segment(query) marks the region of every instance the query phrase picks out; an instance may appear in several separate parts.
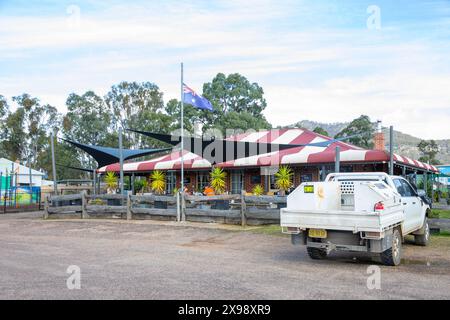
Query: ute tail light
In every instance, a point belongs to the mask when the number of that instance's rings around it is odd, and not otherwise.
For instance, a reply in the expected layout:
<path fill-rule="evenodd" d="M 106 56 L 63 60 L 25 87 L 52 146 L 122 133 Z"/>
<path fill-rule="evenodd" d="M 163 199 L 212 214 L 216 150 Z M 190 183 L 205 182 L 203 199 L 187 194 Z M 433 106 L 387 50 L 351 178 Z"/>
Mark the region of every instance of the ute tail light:
<path fill-rule="evenodd" d="M 383 211 L 385 209 L 384 204 L 381 200 L 380 202 L 377 202 L 374 207 L 374 210 L 377 211 Z"/>

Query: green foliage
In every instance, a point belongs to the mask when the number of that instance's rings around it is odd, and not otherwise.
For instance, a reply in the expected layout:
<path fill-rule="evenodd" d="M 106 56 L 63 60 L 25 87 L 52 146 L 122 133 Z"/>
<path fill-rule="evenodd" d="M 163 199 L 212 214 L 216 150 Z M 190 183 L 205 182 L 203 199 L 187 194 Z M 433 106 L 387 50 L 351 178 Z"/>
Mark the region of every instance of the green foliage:
<path fill-rule="evenodd" d="M 433 208 L 429 217 L 430 218 L 431 218 L 450 219 L 450 210 L 434 209 Z"/>
<path fill-rule="evenodd" d="M 82 143 L 114 147 L 118 146 L 118 127 L 135 128 L 145 131 L 168 133 L 180 127 L 180 102 L 175 99 L 171 100 L 164 106 L 162 93 L 156 85 L 150 82 L 122 82 L 113 86 L 103 98 L 92 91 L 70 94 L 66 101 L 67 112 L 61 115 L 54 106 L 40 103 L 38 98 L 25 94 L 13 97 L 17 107 L 14 111 L 10 110 L 7 99 L 0 94 L 0 156 L 13 160 L 19 160 L 25 164 L 30 161 L 33 168 L 43 170 L 52 179 L 52 172 L 49 135 L 51 131 L 60 132 L 59 136 Z M 271 126 L 262 114 L 267 104 L 263 95 L 263 89 L 257 84 L 236 73 L 226 76 L 220 72 L 212 81 L 204 84 L 202 94 L 212 102 L 215 112 L 200 110 L 188 104 L 184 106 L 186 130 L 192 133 L 196 122 L 203 124 L 203 131 L 213 128 L 220 129 L 224 135 L 226 129 L 246 130 L 251 129 L 270 129 Z M 89 178 L 89 173 L 66 168 L 63 165 L 86 168 L 95 168 L 97 164 L 92 157 L 68 144 L 55 138 L 55 153 L 57 165 L 57 179 Z M 164 146 L 162 142 L 137 134 L 124 131 L 123 144 L 125 148 L 142 148 Z"/>
<path fill-rule="evenodd" d="M 153 171 L 150 177 L 151 181 L 151 188 L 154 192 L 158 194 L 162 194 L 165 192 L 166 182 L 165 173 L 161 171 L 157 170 Z"/>
<path fill-rule="evenodd" d="M 135 179 L 134 184 L 134 188 L 135 192 L 139 193 L 142 192 L 143 188 L 144 188 L 144 184 L 146 180 L 139 179 Z"/>
<path fill-rule="evenodd" d="M 97 198 L 93 198 L 95 199 L 91 199 L 89 202 L 90 205 L 106 205 L 107 203 L 107 201 Z"/>
<path fill-rule="evenodd" d="M 112 113 L 111 126 L 115 132 L 119 127 L 128 128 L 139 128 L 139 130 L 167 133 L 172 122 L 172 117 L 164 112 L 163 94 L 159 90 L 158 86 L 150 82 L 145 82 L 141 83 L 124 81 L 117 85 L 113 85 L 105 97 L 106 108 Z M 161 144 L 161 142 L 147 138 L 139 134 L 125 131 L 124 147 L 144 148 L 150 144 L 156 146 Z"/>
<path fill-rule="evenodd" d="M 216 127 L 225 135 L 227 129 L 240 129 L 246 131 L 252 129 L 258 130 L 261 129 L 270 129 L 271 126 L 262 114 L 258 117 L 257 117 L 245 111 L 240 113 L 232 111 L 225 114 L 221 117 L 220 121 L 217 122 Z"/>
<path fill-rule="evenodd" d="M 314 128 L 313 132 L 323 135 L 328 137 L 329 135 L 329 134 L 326 130 L 321 127 L 318 126 Z"/>
<path fill-rule="evenodd" d="M 1 119 L 5 116 L 6 116 L 9 110 L 9 106 L 6 99 L 3 95 L 0 95 L 0 119 Z"/>
<path fill-rule="evenodd" d="M 188 132 L 192 134 L 194 133 L 194 122 L 202 122 L 201 114 L 201 110 L 196 108 L 189 104 L 184 104 L 184 129 Z M 181 103 L 176 99 L 170 99 L 166 106 L 166 111 L 168 115 L 172 117 L 171 131 L 178 129 L 180 129 L 181 109 Z"/>
<path fill-rule="evenodd" d="M 374 127 L 371 122 L 369 117 L 365 115 L 361 115 L 361 116 L 355 119 L 345 128 L 334 137 L 336 138 L 340 138 L 357 134 L 361 133 L 361 134 L 346 141 L 354 145 L 364 148 L 368 149 L 372 149 L 374 145 L 373 140 L 374 131 Z"/>
<path fill-rule="evenodd" d="M 275 173 L 275 184 L 278 189 L 280 189 L 282 195 L 284 195 L 286 190 L 287 190 L 291 187 L 293 183 L 292 181 L 293 177 L 293 173 L 292 169 L 287 166 L 280 166 L 280 167 L 277 173 Z"/>
<path fill-rule="evenodd" d="M 211 171 L 210 176 L 211 186 L 214 190 L 216 194 L 221 194 L 225 191 L 226 187 L 226 183 L 225 178 L 226 180 L 226 172 L 222 170 L 224 169 L 218 167 L 214 167 Z"/>
<path fill-rule="evenodd" d="M 264 190 L 262 186 L 259 184 L 257 185 L 255 185 L 252 190 L 253 195 L 258 196 L 262 195 L 264 194 Z"/>
<path fill-rule="evenodd" d="M 440 164 L 439 161 L 435 158 L 439 151 L 439 147 L 435 141 L 433 140 L 421 140 L 417 146 L 422 154 L 422 155 L 419 159 L 419 161 L 436 165 Z"/>
<path fill-rule="evenodd" d="M 45 152 L 47 152 L 48 138 L 50 131 L 59 127 L 60 123 L 60 117 L 55 107 L 48 105 L 41 105 L 39 99 L 34 98 L 27 94 L 13 97 L 13 101 L 18 105 L 14 112 L 10 112 L 5 99 L 0 96 L 0 117 L 2 121 L 0 138 L 1 138 L 0 146 L 3 156 L 14 161 L 17 160 L 30 165 L 35 168 L 43 168 L 44 166 L 40 160 Z"/>
<path fill-rule="evenodd" d="M 117 175 L 113 172 L 107 172 L 105 176 L 104 177 L 104 181 L 108 189 L 112 191 L 117 189 L 118 185 L 118 179 Z"/>
<path fill-rule="evenodd" d="M 248 119 L 253 116 L 252 122 L 257 128 L 252 128 L 254 129 L 271 127 L 262 114 L 267 105 L 265 98 L 263 97 L 264 91 L 257 83 L 252 83 L 245 77 L 237 73 L 226 76 L 222 73 L 218 73 L 212 81 L 203 85 L 203 96 L 211 102 L 214 108 L 214 112 L 202 111 L 200 117 L 204 125 L 204 130 L 208 129 L 214 126 L 223 130 L 225 128 L 237 128 L 245 130 L 250 126 L 242 121 L 234 126 L 227 127 L 236 117 L 236 113 L 245 114 L 244 118 Z M 234 113 L 228 117 L 224 117 L 229 113 Z"/>
<path fill-rule="evenodd" d="M 70 94 L 66 102 L 66 104 L 68 111 L 63 120 L 63 130 L 65 137 L 81 143 L 99 145 L 103 144 L 109 131 L 111 119 L 111 115 L 103 99 L 92 91 L 89 91 L 80 96 L 80 95 L 74 93 Z"/>

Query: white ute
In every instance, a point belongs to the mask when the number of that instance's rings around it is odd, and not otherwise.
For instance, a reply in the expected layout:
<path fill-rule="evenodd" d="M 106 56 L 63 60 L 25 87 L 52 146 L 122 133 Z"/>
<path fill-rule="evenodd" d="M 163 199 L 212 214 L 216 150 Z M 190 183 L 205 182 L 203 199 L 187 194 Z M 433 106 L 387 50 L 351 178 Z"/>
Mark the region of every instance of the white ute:
<path fill-rule="evenodd" d="M 283 233 L 291 234 L 292 243 L 306 245 L 309 256 L 313 259 L 323 259 L 333 250 L 366 252 L 379 255 L 383 264 L 394 266 L 400 264 L 404 236 L 410 234 L 414 235 L 416 244 L 424 246 L 428 244 L 429 238 L 429 227 L 427 221 L 427 216 L 431 207 L 421 198 L 425 195 L 422 190 L 416 191 L 407 180 L 398 176 L 390 176 L 385 173 L 332 173 L 327 176 L 324 182 L 306 182 L 297 187 L 287 198 L 287 207 L 282 209 L 280 213 L 280 222 Z"/>

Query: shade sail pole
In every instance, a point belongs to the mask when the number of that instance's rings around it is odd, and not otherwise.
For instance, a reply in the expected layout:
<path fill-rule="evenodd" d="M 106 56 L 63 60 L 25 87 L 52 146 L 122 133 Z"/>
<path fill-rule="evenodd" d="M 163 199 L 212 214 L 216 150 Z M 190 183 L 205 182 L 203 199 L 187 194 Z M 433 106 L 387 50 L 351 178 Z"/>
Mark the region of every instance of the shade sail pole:
<path fill-rule="evenodd" d="M 119 151 L 120 169 L 120 192 L 122 196 L 124 193 L 124 183 L 123 164 L 123 155 L 122 136 L 122 127 L 120 127 L 119 130 Z M 123 199 L 121 197 L 122 201 L 123 203 Z"/>
<path fill-rule="evenodd" d="M 390 137 L 389 156 L 389 173 L 390 175 L 394 175 L 394 132 L 392 124 L 390 127 L 389 133 Z"/>
<path fill-rule="evenodd" d="M 184 161 L 183 157 L 184 145 L 184 98 L 183 81 L 184 83 L 183 76 L 183 61 L 181 64 L 181 116 L 181 185 L 180 183 L 181 189 L 180 187 L 181 192 L 184 192 Z"/>
<path fill-rule="evenodd" d="M 54 133 L 52 129 L 50 138 L 51 142 L 51 146 L 52 164 L 53 178 L 53 182 L 54 194 L 56 195 L 58 194 L 57 187 L 56 167 L 55 157 L 54 142 Z"/>

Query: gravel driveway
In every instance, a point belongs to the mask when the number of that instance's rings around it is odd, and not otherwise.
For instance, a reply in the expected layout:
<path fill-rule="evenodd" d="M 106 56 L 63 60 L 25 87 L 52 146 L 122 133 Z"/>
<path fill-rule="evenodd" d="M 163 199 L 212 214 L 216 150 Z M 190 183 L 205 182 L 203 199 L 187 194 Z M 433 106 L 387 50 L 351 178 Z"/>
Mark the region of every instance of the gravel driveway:
<path fill-rule="evenodd" d="M 450 238 L 434 238 L 432 247 L 422 247 L 406 244 L 404 248 L 404 263 L 398 267 L 385 267 L 366 257 L 353 258 L 350 254 L 332 254 L 329 259 L 322 261 L 311 261 L 303 247 L 292 246 L 288 237 L 264 234 L 251 230 L 242 231 L 239 227 L 225 227 L 207 224 L 183 224 L 170 222 L 94 220 L 41 220 L 37 214 L 0 215 L 0 299 L 241 299 L 446 299 L 450 298 Z M 81 271 L 81 289 L 68 290 L 66 283 L 69 274 L 65 272 L 70 265 L 79 266 Z M 381 269 L 381 289 L 367 289 L 368 267 L 375 264 Z"/>

